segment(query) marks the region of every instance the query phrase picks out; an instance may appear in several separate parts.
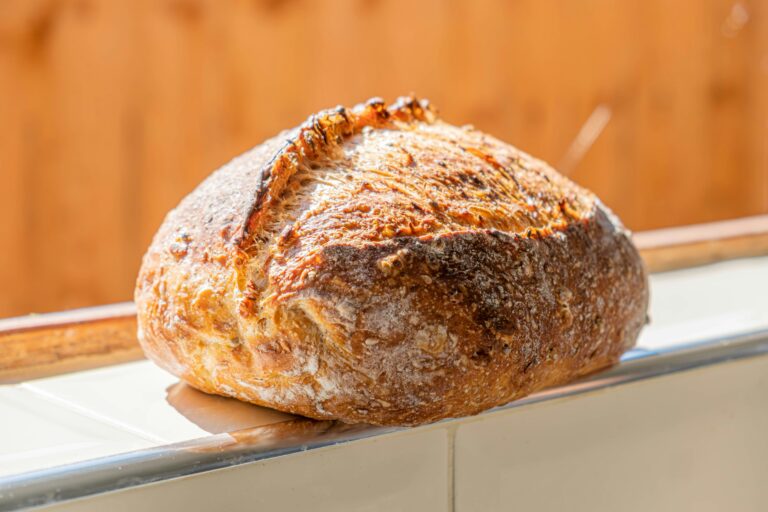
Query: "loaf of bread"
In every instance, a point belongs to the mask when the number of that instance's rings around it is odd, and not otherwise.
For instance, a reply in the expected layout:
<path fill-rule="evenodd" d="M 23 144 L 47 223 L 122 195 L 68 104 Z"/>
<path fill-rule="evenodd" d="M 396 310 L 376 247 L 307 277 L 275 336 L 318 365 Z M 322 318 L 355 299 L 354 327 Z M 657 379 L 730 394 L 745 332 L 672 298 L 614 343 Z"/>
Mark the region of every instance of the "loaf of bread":
<path fill-rule="evenodd" d="M 648 287 L 643 265 L 629 235 L 617 219 L 592 193 L 572 183 L 543 162 L 471 127 L 457 127 L 439 121 L 427 102 L 404 97 L 389 106 L 377 98 L 349 109 L 340 107 L 312 115 L 304 124 L 267 141 L 216 171 L 167 216 L 144 258 L 136 289 L 140 341 L 148 358 L 200 390 L 315 418 L 388 425 L 413 425 L 477 413 L 614 364 L 633 345 L 646 319 Z"/>

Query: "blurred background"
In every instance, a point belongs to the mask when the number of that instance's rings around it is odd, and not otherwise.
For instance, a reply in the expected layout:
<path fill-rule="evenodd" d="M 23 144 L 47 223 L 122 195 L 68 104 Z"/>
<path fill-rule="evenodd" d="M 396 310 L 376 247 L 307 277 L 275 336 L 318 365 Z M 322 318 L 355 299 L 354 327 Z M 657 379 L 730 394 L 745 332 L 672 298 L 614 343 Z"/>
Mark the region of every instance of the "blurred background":
<path fill-rule="evenodd" d="M 411 92 L 430 99 L 449 123 L 471 124 L 550 162 L 581 184 L 593 190 L 635 231 L 751 215 L 768 211 L 768 1 L 696 0 L 337 0 L 0 0 L 0 317 L 130 300 L 141 256 L 166 212 L 216 167 L 282 129 L 296 125 L 317 109 L 358 102 L 377 95 L 389 100 Z"/>

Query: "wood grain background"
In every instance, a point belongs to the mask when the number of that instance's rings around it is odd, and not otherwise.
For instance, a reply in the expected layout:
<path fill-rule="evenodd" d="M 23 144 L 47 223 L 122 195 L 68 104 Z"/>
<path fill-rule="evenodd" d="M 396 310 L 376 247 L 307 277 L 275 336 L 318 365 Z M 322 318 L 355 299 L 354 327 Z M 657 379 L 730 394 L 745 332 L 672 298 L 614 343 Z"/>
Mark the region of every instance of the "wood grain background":
<path fill-rule="evenodd" d="M 594 189 L 635 231 L 768 212 L 768 2 L 711 0 L 395 0 L 249 0 L 1 0 L 0 13 L 0 316 L 129 300 L 141 255 L 165 213 L 214 168 L 283 128 L 297 124 L 314 110 L 342 103 L 348 105 L 375 95 L 389 99 L 412 91 L 433 101 L 448 121 L 473 124 L 565 169 L 577 182 Z"/>

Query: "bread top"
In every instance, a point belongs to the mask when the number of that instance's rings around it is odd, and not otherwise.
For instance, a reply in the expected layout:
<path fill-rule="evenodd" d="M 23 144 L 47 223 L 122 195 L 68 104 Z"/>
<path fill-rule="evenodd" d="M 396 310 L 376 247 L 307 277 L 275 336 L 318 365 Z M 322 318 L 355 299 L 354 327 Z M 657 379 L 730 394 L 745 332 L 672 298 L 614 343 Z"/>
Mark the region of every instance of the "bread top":
<path fill-rule="evenodd" d="M 519 313 L 535 322 L 536 308 L 550 307 L 559 315 L 564 301 L 581 301 L 586 315 L 593 301 L 611 296 L 610 283 L 621 282 L 613 299 L 629 301 L 602 330 L 614 329 L 611 343 L 602 348 L 582 347 L 600 360 L 591 367 L 609 364 L 634 340 L 643 320 L 647 298 L 642 267 L 624 229 L 590 192 L 580 188 L 537 159 L 470 127 L 456 127 L 440 121 L 428 102 L 403 97 L 389 107 L 377 98 L 350 109 L 339 107 L 312 116 L 298 128 L 281 133 L 216 171 L 167 216 L 146 255 L 136 288 L 142 344 L 156 362 L 204 390 L 225 393 L 316 417 L 341 417 L 317 413 L 321 397 L 367 393 L 403 407 L 401 418 L 410 417 L 406 405 L 429 402 L 417 389 L 441 397 L 438 386 L 450 386 L 450 368 L 465 364 L 467 357 L 488 355 L 486 348 L 472 347 L 483 340 L 517 338 L 502 345 L 505 352 L 552 333 L 527 327 L 513 336 L 508 323 Z M 515 313 L 509 292 L 495 291 L 499 284 L 528 293 L 531 312 Z M 568 265 L 567 250 L 593 260 L 574 272 L 549 268 L 546 258 Z M 513 276 L 504 255 L 511 250 L 509 241 L 518 241 L 525 267 Z M 567 288 L 553 296 L 545 277 L 534 275 L 545 271 L 557 272 Z M 573 296 L 577 279 L 596 287 L 595 297 Z M 404 373 L 390 367 L 412 360 L 419 364 Z M 535 240 L 562 239 L 560 245 L 546 248 Z M 489 403 L 478 388 L 475 411 Z M 379 345 L 379 360 L 371 362 L 373 346 Z M 439 411 L 431 411 L 421 419 L 439 417 Z M 633 286 L 640 291 L 631 298 L 627 290 Z M 601 303 L 600 316 L 612 308 Z M 466 385 L 485 386 L 481 378 Z M 605 265 L 607 276 L 594 276 Z M 457 393 L 457 403 L 468 399 Z M 496 396 L 513 396 L 502 390 Z"/>
<path fill-rule="evenodd" d="M 583 216 L 594 205 L 593 196 L 562 177 L 542 162 L 470 127 L 458 128 L 439 121 L 428 103 L 402 98 L 388 109 L 381 100 L 373 100 L 349 110 L 339 107 L 314 116 L 289 135 L 290 139 L 261 170 L 259 186 L 245 222 L 241 242 L 247 247 L 265 231 L 274 229 L 269 224 L 289 210 L 293 232 L 280 234 L 280 245 L 290 245 L 290 239 L 313 237 L 323 229 L 336 233 L 336 240 L 345 243 L 376 242 L 400 236 L 418 236 L 470 229 L 494 229 L 513 234 L 531 234 L 537 230 L 551 231 Z"/>
<path fill-rule="evenodd" d="M 328 245 L 367 245 L 402 237 L 426 237 L 466 231 L 497 231 L 520 237 L 546 236 L 593 215 L 596 198 L 590 192 L 565 179 L 545 163 L 470 126 L 458 127 L 442 122 L 428 101 L 405 96 L 388 106 L 378 97 L 349 109 L 341 106 L 315 114 L 299 127 L 282 132 L 216 171 L 168 214 L 145 258 L 156 263 L 144 267 L 156 270 L 163 260 L 189 279 L 191 286 L 209 273 L 200 266 L 227 266 L 234 270 L 235 287 L 241 294 L 239 312 L 247 317 L 259 309 L 259 291 L 266 289 L 270 274 L 279 279 L 272 293 L 285 294 L 302 285 L 302 278 L 283 266 L 296 267 Z M 220 307 L 209 320 L 212 327 L 234 327 L 238 321 Z M 203 291 L 215 283 L 200 284 Z"/>

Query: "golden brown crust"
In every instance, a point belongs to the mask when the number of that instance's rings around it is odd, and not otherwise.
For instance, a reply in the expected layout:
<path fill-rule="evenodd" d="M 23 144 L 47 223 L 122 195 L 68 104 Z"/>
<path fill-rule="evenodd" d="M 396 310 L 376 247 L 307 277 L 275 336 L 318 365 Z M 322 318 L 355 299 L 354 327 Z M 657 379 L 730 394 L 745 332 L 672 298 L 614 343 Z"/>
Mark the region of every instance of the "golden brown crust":
<path fill-rule="evenodd" d="M 623 351 L 633 345 L 645 320 L 648 295 L 644 268 L 625 230 L 595 197 L 540 162 L 510 146 L 470 128 L 457 128 L 438 121 L 427 103 L 405 97 L 388 108 L 378 99 L 351 109 L 338 108 L 315 115 L 302 126 L 265 143 L 216 172 L 169 214 L 145 257 L 136 290 L 141 342 L 147 355 L 197 388 L 316 418 L 383 424 L 416 424 L 475 413 L 615 363 Z"/>

